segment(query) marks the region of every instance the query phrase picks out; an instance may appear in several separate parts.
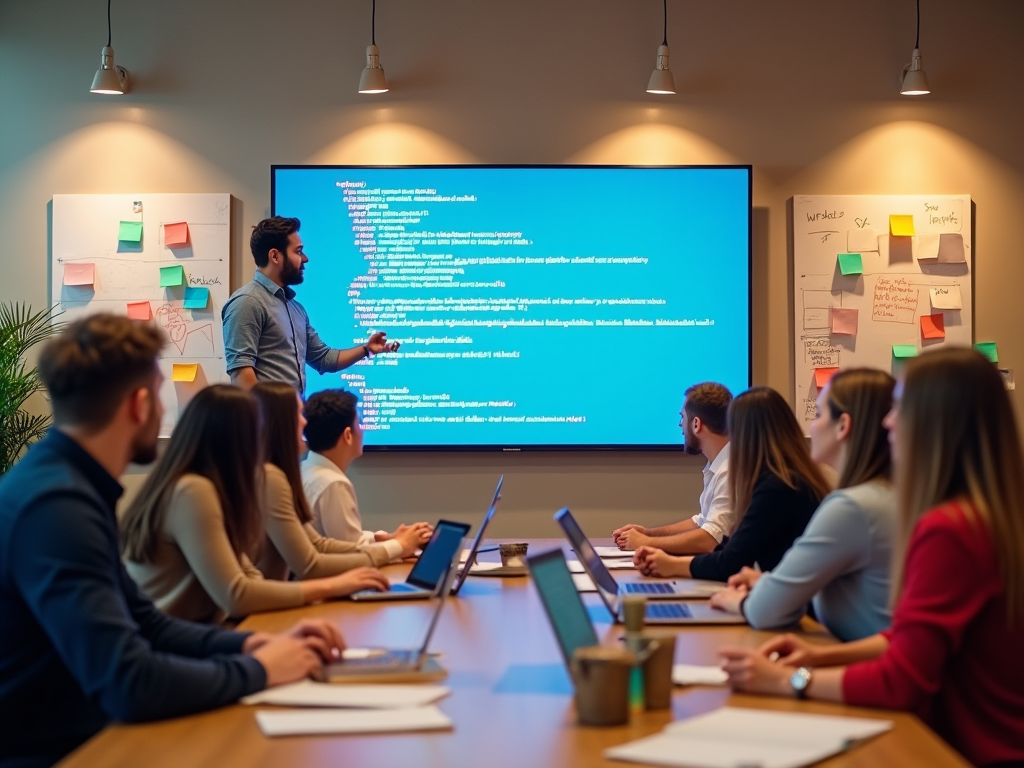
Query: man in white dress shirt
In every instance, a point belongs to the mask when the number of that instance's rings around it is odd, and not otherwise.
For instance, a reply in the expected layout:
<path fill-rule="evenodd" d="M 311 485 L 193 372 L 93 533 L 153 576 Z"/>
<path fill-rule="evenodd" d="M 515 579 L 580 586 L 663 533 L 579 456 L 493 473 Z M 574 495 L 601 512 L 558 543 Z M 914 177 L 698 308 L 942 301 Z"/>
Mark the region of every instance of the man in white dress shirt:
<path fill-rule="evenodd" d="M 427 522 L 401 526 L 393 533 L 363 530 L 355 489 L 345 473 L 351 462 L 363 453 L 363 432 L 358 415 L 356 395 L 344 390 L 325 390 L 312 395 L 305 403 L 306 426 L 304 432 L 310 451 L 302 466 L 303 487 L 311 509 L 313 526 L 324 536 L 362 545 L 382 541 L 393 559 L 398 559 L 409 544 L 423 545 L 429 538 L 433 529 Z"/>
<path fill-rule="evenodd" d="M 739 521 L 730 501 L 728 468 L 729 450 L 727 414 L 733 396 L 725 386 L 711 381 L 692 386 L 686 390 L 680 425 L 683 430 L 686 452 L 695 455 L 701 453 L 709 460 L 703 471 L 703 490 L 700 497 L 700 513 L 674 524 L 652 528 L 630 524 L 613 531 L 614 542 L 623 550 L 634 550 L 645 545 L 656 547 L 674 555 L 693 555 L 713 551 L 735 528 Z"/>

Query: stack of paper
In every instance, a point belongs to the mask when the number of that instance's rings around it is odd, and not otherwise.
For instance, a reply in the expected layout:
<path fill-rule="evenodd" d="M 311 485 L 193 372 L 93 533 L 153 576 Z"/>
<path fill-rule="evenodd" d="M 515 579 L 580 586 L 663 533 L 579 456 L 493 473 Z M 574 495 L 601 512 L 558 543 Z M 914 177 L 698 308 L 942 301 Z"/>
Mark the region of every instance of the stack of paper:
<path fill-rule="evenodd" d="M 796 768 L 818 762 L 847 749 L 856 742 L 884 733 L 892 728 L 892 721 L 861 718 L 839 717 L 725 707 L 710 713 L 670 724 L 659 734 L 607 750 L 604 755 L 611 759 L 668 766 L 691 766 L 695 768 L 733 768 L 737 766 L 754 765 L 764 768 Z"/>
<path fill-rule="evenodd" d="M 241 699 L 241 703 L 249 705 L 262 704 L 289 706 L 361 708 L 366 709 L 388 709 L 421 707 L 433 703 L 447 695 L 450 691 L 447 687 L 434 685 L 373 685 L 335 685 L 308 680 L 297 683 L 268 689 Z"/>
<path fill-rule="evenodd" d="M 726 685 L 728 678 L 727 673 L 718 666 L 700 666 L 684 664 L 675 664 L 672 669 L 672 682 L 677 685 Z"/>
<path fill-rule="evenodd" d="M 632 557 L 634 550 L 623 550 L 613 546 L 596 546 L 594 548 L 598 556 L 602 558 L 613 558 Z"/>

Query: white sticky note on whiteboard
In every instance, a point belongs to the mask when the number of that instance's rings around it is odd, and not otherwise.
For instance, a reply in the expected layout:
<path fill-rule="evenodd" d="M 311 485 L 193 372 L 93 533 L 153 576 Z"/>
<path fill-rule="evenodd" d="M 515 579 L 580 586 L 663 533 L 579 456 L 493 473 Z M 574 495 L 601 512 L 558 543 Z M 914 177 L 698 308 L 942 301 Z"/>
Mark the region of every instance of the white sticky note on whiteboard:
<path fill-rule="evenodd" d="M 913 248 L 913 255 L 917 260 L 938 258 L 939 252 L 940 238 L 939 234 L 922 234 L 914 237 Z"/>
<path fill-rule="evenodd" d="M 938 259 L 939 263 L 961 263 L 965 262 L 965 251 L 962 233 L 941 233 L 938 249 Z"/>
<path fill-rule="evenodd" d="M 866 228 L 861 229 L 847 230 L 847 251 L 852 252 L 878 251 L 878 246 L 877 232 L 874 229 Z"/>
<path fill-rule="evenodd" d="M 962 300 L 959 286 L 946 286 L 944 287 L 934 287 L 930 289 L 931 304 L 934 309 L 948 309 L 957 310 L 962 309 Z"/>

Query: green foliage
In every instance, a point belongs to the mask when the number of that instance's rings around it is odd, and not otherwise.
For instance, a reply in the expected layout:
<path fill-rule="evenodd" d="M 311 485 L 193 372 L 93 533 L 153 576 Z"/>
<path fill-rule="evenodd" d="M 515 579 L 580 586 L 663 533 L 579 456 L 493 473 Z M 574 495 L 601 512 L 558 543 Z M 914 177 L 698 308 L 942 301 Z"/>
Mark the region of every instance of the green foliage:
<path fill-rule="evenodd" d="M 64 324 L 53 322 L 54 316 L 52 309 L 35 312 L 25 303 L 0 304 L 0 475 L 7 473 L 28 445 L 41 437 L 50 425 L 50 415 L 33 415 L 22 409 L 29 397 L 43 389 L 36 369 L 27 367 L 24 356 L 31 347 L 50 338 L 63 330 Z"/>

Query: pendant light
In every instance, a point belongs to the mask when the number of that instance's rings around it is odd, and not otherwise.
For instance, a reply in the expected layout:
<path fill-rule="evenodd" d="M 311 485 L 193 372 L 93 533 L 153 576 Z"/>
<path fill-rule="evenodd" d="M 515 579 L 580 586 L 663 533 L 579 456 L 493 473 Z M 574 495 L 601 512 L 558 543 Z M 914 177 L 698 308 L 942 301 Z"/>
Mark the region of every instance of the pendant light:
<path fill-rule="evenodd" d="M 664 33 L 663 42 L 658 49 L 655 69 L 652 74 L 647 87 L 647 92 L 652 94 L 667 95 L 675 94 L 674 78 L 669 68 L 669 49 L 667 41 L 667 0 L 663 0 L 664 22 Z"/>
<path fill-rule="evenodd" d="M 90 91 L 93 93 L 111 95 L 122 95 L 128 91 L 128 72 L 124 67 L 114 64 L 114 52 L 111 46 L 111 0 L 108 0 L 108 40 L 101 52 L 101 65 L 94 77 Z"/>
<path fill-rule="evenodd" d="M 372 0 L 371 33 L 371 44 L 366 50 L 367 64 L 360 77 L 358 92 L 362 94 L 376 94 L 388 92 L 389 88 L 384 71 L 379 62 L 379 51 L 375 43 L 375 4 L 376 0 Z"/>
<path fill-rule="evenodd" d="M 920 0 L 917 0 L 917 33 L 915 45 L 912 55 L 911 63 L 903 69 L 903 77 L 900 92 L 903 95 L 913 96 L 930 94 L 930 90 L 925 73 L 922 67 L 919 45 L 920 39 Z"/>

